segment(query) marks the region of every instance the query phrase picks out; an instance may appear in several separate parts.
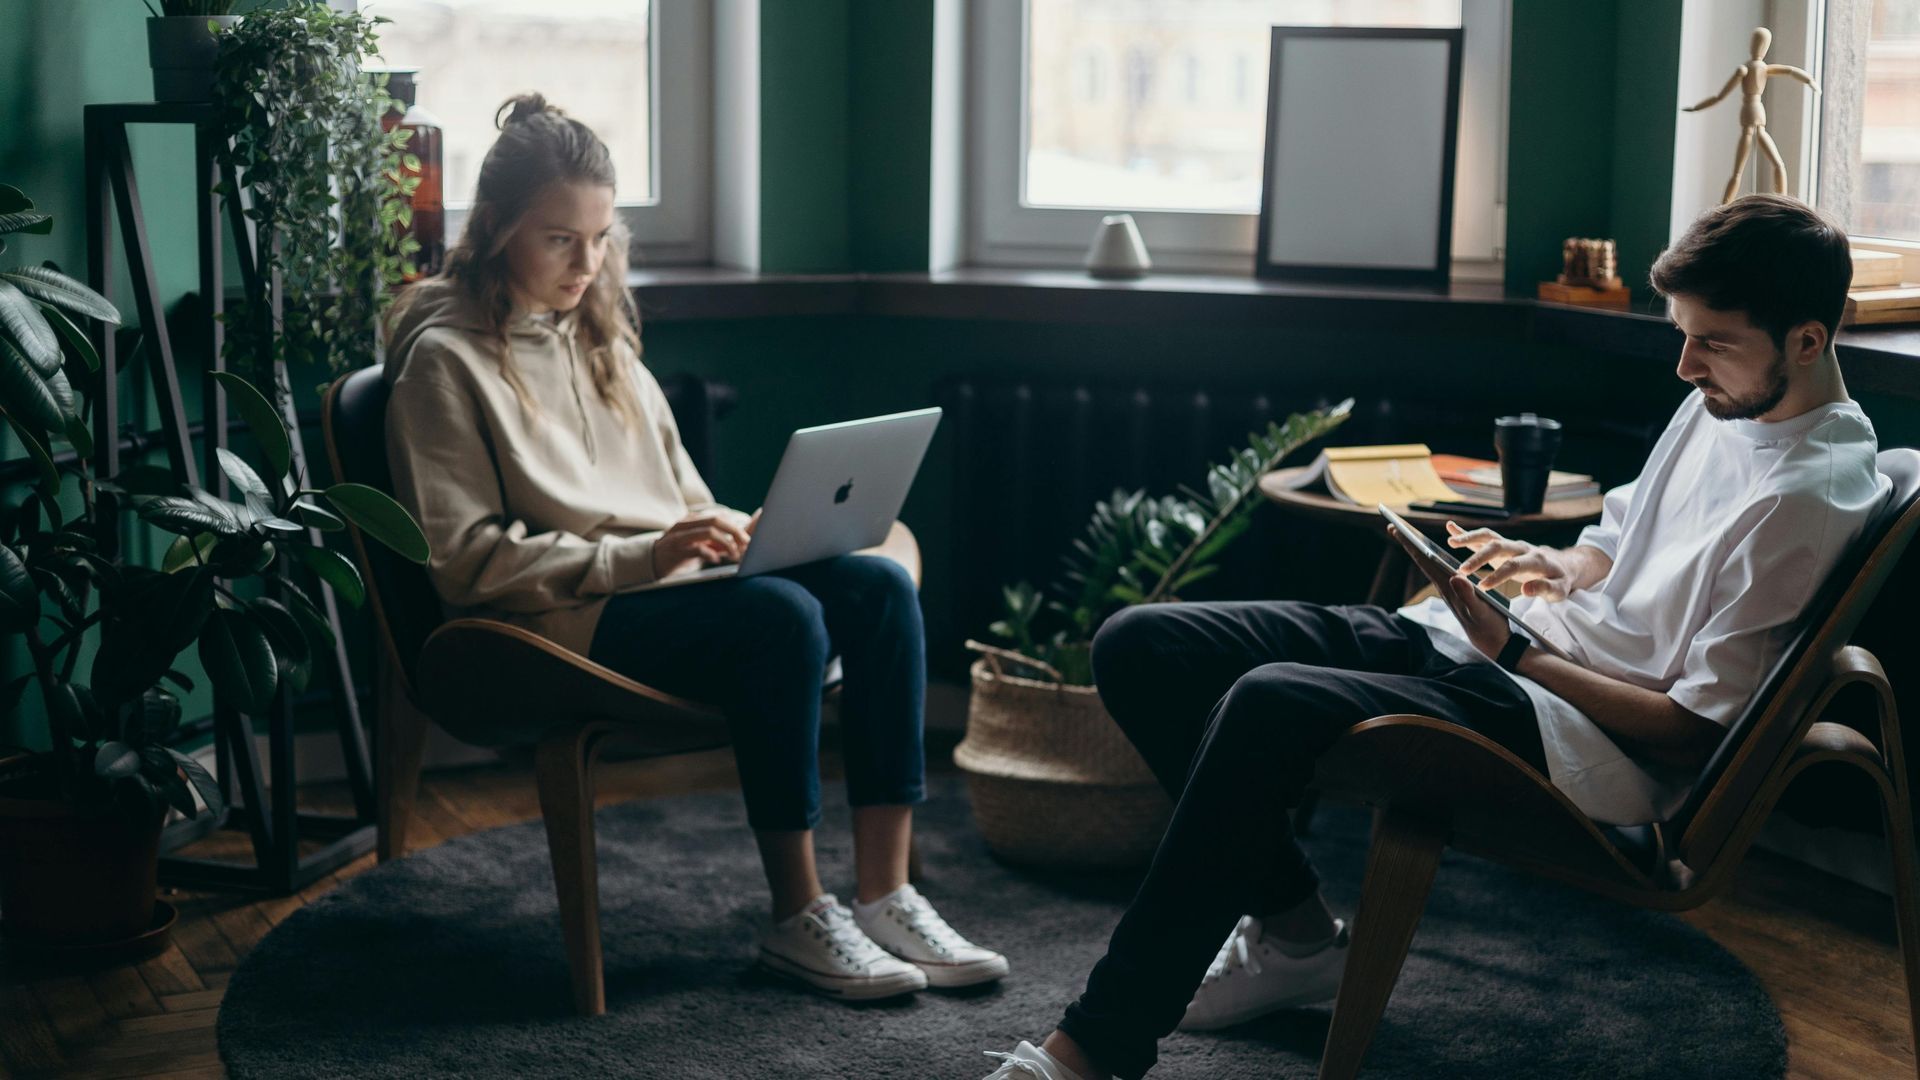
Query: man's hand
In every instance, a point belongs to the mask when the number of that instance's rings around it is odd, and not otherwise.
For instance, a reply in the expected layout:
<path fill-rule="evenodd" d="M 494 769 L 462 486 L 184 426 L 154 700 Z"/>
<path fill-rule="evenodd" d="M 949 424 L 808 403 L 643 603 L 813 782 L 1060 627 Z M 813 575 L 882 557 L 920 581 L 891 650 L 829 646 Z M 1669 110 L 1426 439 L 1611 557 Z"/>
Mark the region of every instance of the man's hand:
<path fill-rule="evenodd" d="M 1405 547 L 1415 563 L 1433 584 L 1458 621 L 1471 644 L 1490 659 L 1496 659 L 1509 641 L 1512 631 L 1503 613 L 1497 610 L 1493 602 L 1478 594 L 1471 580 L 1461 572 L 1447 573 L 1442 566 L 1420 552 L 1414 544 L 1400 533 L 1397 527 L 1389 525 L 1389 535 Z"/>
<path fill-rule="evenodd" d="M 1462 562 L 1460 574 L 1470 575 L 1483 568 L 1491 567 L 1493 572 L 1479 581 L 1482 587 L 1491 590 L 1508 581 L 1520 581 L 1523 595 L 1553 601 L 1563 600 L 1578 587 L 1576 570 L 1561 551 L 1503 537 L 1489 529 L 1465 530 L 1455 522 L 1447 521 L 1448 547 L 1473 549 L 1473 553 Z"/>
<path fill-rule="evenodd" d="M 736 520 L 737 512 L 718 510 L 690 514 L 673 524 L 656 541 L 651 555 L 657 578 L 714 564 L 738 561 L 750 541 L 749 529 Z"/>

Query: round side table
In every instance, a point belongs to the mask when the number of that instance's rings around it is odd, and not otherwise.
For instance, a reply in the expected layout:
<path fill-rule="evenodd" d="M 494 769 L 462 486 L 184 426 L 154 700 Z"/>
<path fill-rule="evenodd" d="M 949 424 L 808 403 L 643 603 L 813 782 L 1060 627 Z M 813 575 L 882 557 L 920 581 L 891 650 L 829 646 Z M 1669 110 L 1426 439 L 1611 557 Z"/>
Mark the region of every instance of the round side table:
<path fill-rule="evenodd" d="M 1400 606 L 1412 591 L 1408 586 L 1419 572 L 1398 544 L 1388 539 L 1385 522 L 1374 507 L 1345 502 L 1323 491 L 1303 490 L 1293 487 L 1308 467 L 1293 467 L 1266 473 L 1257 481 L 1262 494 L 1286 512 L 1337 526 L 1370 532 L 1378 538 L 1382 552 L 1366 602 L 1392 608 Z M 1466 528 L 1487 527 L 1511 539 L 1537 541 L 1598 520 L 1602 511 L 1603 495 L 1547 501 L 1539 513 L 1496 519 L 1446 515 L 1400 509 L 1407 521 L 1445 544 L 1445 521 L 1454 520 Z"/>

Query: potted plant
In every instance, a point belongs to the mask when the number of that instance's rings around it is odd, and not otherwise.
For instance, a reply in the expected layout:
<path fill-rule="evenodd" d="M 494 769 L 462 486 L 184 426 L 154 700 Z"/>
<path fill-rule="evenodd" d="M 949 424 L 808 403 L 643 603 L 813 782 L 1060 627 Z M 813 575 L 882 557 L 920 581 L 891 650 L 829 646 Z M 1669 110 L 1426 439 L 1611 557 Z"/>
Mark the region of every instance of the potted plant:
<path fill-rule="evenodd" d="M 208 101 L 212 89 L 220 32 L 238 23 L 241 18 L 230 14 L 235 0 L 159 0 L 160 7 L 156 10 L 153 0 L 143 0 L 151 14 L 147 22 L 150 64 L 153 72 L 155 101 Z"/>
<path fill-rule="evenodd" d="M 1002 590 L 1007 613 L 990 628 L 1006 647 L 967 642 L 982 657 L 973 664 L 967 733 L 955 752 L 955 763 L 966 773 L 976 821 L 991 848 L 1011 861 L 1057 866 L 1107 867 L 1140 865 L 1150 857 L 1163 832 L 1170 804 L 1151 772 L 1104 709 L 1093 686 L 1091 643 L 1102 622 L 1129 604 L 1178 601 L 1183 590 L 1217 571 L 1219 555 L 1251 524 L 1257 480 L 1292 453 L 1327 434 L 1348 417 L 1352 400 L 1272 424 L 1207 473 L 1205 489 L 1152 499 L 1143 491 L 1119 491 L 1095 505 L 1086 531 L 1063 560 L 1063 575 L 1044 593 L 1024 581 Z"/>
<path fill-rule="evenodd" d="M 11 941 L 72 948 L 138 937 L 152 923 L 158 832 L 169 807 L 187 816 L 223 810 L 217 783 L 194 759 L 168 743 L 182 716 L 174 690 L 193 688 L 175 659 L 192 646 L 217 695 L 245 713 L 264 713 L 281 690 L 304 689 L 316 659 L 333 651 L 332 629 L 288 571 L 302 565 L 356 606 L 365 593 L 353 562 L 309 540 L 308 527 L 340 531 L 348 520 L 411 560 L 426 560 L 426 540 L 405 510 L 377 490 L 347 483 L 316 491 L 291 472 L 290 439 L 278 413 L 246 379 L 229 372 L 216 373 L 258 444 L 264 475 L 227 450 L 218 455 L 239 503 L 178 483 L 169 470 L 138 464 L 107 480 L 92 476 L 86 404 L 98 393 L 98 356 L 75 319 L 118 323 L 118 313 L 102 297 L 49 266 L 0 270 L 0 412 L 34 464 L 38 483 L 20 499 L 0 501 L 0 637 L 22 641 L 32 669 L 0 685 L 0 715 L 44 717 L 47 746 L 0 759 L 0 931 Z M 104 546 L 128 515 L 175 536 L 156 567 L 142 566 Z M 16 189 L 0 185 L 0 235 L 48 232 L 52 220 Z M 64 464 L 52 452 L 61 442 L 75 452 Z"/>
<path fill-rule="evenodd" d="M 226 321 L 229 367 L 261 375 L 279 361 L 291 366 L 324 365 L 337 374 L 375 362 L 381 314 L 421 245 L 405 233 L 422 162 L 407 151 L 408 129 L 382 130 L 382 120 L 397 102 L 386 93 L 387 74 L 364 72 L 362 62 L 377 52 L 379 18 L 335 10 L 316 0 L 291 0 L 280 7 L 256 10 L 221 38 L 213 101 L 219 135 L 215 156 L 233 168 L 252 196 L 246 214 L 256 231 L 262 276 L 272 273 L 282 298 L 277 313 L 264 290 L 231 303 Z"/>

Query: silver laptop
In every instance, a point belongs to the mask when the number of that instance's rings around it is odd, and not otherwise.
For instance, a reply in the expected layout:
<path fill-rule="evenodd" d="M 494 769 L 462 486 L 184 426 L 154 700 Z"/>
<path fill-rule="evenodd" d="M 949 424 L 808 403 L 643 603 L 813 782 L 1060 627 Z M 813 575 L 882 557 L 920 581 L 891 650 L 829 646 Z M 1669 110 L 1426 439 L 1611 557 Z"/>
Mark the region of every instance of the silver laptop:
<path fill-rule="evenodd" d="M 942 410 L 936 407 L 796 430 L 790 438 L 762 508 L 761 519 L 741 561 L 673 576 L 626 591 L 639 591 L 772 572 L 882 544 L 899 512 L 940 418 Z"/>

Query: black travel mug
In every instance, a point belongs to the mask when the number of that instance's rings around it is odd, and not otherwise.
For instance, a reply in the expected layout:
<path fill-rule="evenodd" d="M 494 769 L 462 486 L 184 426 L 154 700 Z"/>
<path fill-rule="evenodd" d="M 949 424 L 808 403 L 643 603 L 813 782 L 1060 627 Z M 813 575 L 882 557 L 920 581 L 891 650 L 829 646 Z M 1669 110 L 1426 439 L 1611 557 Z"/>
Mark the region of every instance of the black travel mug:
<path fill-rule="evenodd" d="M 1494 442 L 1500 463 L 1504 506 L 1511 512 L 1525 514 L 1537 513 L 1542 509 L 1552 468 L 1561 440 L 1561 425 L 1558 421 L 1528 413 L 1497 418 Z"/>

